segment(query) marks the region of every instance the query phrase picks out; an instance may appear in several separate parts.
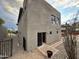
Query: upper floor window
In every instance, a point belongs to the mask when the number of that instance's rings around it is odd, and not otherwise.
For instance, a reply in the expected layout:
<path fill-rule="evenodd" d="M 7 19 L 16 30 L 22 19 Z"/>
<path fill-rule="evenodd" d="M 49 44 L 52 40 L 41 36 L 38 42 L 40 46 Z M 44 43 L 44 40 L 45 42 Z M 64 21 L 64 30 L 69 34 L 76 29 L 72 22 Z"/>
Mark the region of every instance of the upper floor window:
<path fill-rule="evenodd" d="M 52 24 L 55 23 L 55 16 L 53 15 L 51 15 L 51 20 Z"/>
<path fill-rule="evenodd" d="M 58 16 L 58 21 L 60 25 L 60 18 Z"/>
<path fill-rule="evenodd" d="M 53 15 L 51 15 L 51 20 L 52 24 L 59 24 L 60 22 L 59 18 Z"/>
<path fill-rule="evenodd" d="M 55 16 L 56 24 L 59 24 L 59 19 L 60 18 L 56 17 Z"/>

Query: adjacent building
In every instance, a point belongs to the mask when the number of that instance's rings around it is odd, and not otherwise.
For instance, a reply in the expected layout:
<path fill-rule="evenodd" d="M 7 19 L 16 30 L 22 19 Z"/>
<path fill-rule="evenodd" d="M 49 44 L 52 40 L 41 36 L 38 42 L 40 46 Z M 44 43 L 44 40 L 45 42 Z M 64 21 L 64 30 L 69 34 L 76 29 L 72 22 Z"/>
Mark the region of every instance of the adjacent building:
<path fill-rule="evenodd" d="M 60 12 L 59 12 L 49 4 L 45 1 L 43 0 L 24 0 L 23 7 L 24 8 L 20 8 L 20 10 L 18 20 L 18 36 L 20 43 L 22 46 L 20 47 L 24 47 L 24 50 L 29 51 L 30 51 L 40 46 L 44 43 L 49 44 L 53 44 L 59 41 L 60 40 L 61 30 L 61 22 L 60 18 L 61 18 Z"/>
<path fill-rule="evenodd" d="M 7 29 L 3 26 L 0 26 L 0 41 L 5 40 L 8 38 L 8 33 Z"/>

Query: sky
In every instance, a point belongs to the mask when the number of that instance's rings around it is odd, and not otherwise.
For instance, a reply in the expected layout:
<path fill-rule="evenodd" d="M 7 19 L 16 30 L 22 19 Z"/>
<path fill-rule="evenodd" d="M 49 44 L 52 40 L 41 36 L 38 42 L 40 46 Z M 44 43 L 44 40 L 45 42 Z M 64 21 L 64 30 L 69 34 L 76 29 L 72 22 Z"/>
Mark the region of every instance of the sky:
<path fill-rule="evenodd" d="M 22 7 L 23 3 L 23 0 L 0 0 L 0 18 L 2 18 L 5 22 L 4 26 L 5 26 L 9 29 L 13 29 L 13 30 L 17 29 L 16 23 L 17 23 L 18 16 L 19 12 L 19 8 Z M 75 14 L 76 14 L 79 9 L 79 0 L 46 0 L 48 3 L 58 10 L 61 14 L 61 23 L 64 24 L 67 20 L 71 19 L 74 15 Z"/>

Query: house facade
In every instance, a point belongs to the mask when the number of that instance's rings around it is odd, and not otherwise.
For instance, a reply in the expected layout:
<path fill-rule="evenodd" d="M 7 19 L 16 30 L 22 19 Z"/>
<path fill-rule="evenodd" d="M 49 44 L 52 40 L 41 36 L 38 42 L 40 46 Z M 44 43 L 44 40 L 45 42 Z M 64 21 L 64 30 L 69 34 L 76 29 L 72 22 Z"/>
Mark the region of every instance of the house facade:
<path fill-rule="evenodd" d="M 18 21 L 18 37 L 22 48 L 23 46 L 24 48 L 24 50 L 29 51 L 30 51 L 40 46 L 44 43 L 49 44 L 53 44 L 59 41 L 60 40 L 61 30 L 61 22 L 60 18 L 61 18 L 60 12 L 59 12 L 49 4 L 45 1 L 43 0 L 24 0 L 23 7 L 24 8 L 20 8 L 19 16 Z"/>

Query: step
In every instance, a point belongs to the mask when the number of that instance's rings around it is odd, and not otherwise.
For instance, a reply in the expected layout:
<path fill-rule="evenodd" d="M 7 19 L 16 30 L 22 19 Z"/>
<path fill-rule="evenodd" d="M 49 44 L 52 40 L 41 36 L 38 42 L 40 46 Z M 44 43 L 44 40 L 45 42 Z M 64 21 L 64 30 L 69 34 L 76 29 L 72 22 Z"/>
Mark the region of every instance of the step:
<path fill-rule="evenodd" d="M 51 46 L 44 44 L 42 46 L 38 47 L 38 50 L 45 56 L 47 56 L 47 50 L 49 50 L 53 52 L 53 56 L 54 55 L 60 50 L 58 50 L 55 48 Z"/>

